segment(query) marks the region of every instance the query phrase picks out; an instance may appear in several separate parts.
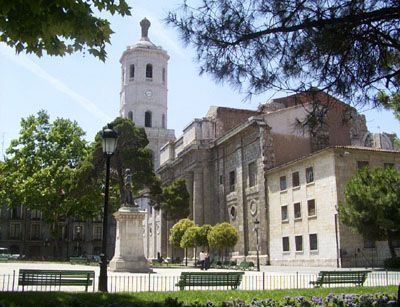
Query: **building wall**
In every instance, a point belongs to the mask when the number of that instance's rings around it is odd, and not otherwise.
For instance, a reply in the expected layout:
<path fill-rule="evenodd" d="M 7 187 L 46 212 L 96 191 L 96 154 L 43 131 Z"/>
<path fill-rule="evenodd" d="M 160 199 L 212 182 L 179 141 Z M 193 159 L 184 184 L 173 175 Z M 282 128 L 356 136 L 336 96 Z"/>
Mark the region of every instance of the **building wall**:
<path fill-rule="evenodd" d="M 0 211 L 0 246 L 8 248 L 12 254 L 18 254 L 22 255 L 27 259 L 39 260 L 46 259 L 60 259 L 64 260 L 71 256 L 80 256 L 84 255 L 93 260 L 93 256 L 99 256 L 101 252 L 102 222 L 100 218 L 86 221 L 70 218 L 60 223 L 57 243 L 52 237 L 50 230 L 50 225 L 44 222 L 40 213 L 34 215 L 32 211 L 20 206 L 14 210 L 3 206 Z M 107 254 L 110 260 L 114 254 L 115 236 L 115 220 L 109 215 L 109 222 L 110 228 Z M 79 227 L 79 235 L 77 230 Z M 16 228 L 20 230 L 15 231 Z"/>
<path fill-rule="evenodd" d="M 311 157 L 267 173 L 268 191 L 268 201 L 270 212 L 270 264 L 275 265 L 324 266 L 337 266 L 337 253 L 335 227 L 336 203 L 336 187 L 334 162 L 332 153 L 328 152 L 321 155 Z M 309 234 L 317 234 L 318 250 L 310 250 Z M 315 200 L 316 215 L 309 216 L 307 200 Z M 302 251 L 295 251 L 295 236 L 302 236 L 303 247 Z M 309 166 L 313 168 L 314 180 L 306 184 L 306 170 Z M 299 172 L 300 185 L 293 188 L 292 179 L 292 172 Z M 294 218 L 294 203 L 301 203 L 301 218 Z M 286 190 L 280 190 L 280 176 L 286 176 L 287 186 Z M 283 251 L 282 237 L 289 237 L 289 251 Z M 288 216 L 287 220 L 282 220 L 282 206 L 287 206 Z"/>
<path fill-rule="evenodd" d="M 345 203 L 344 193 L 347 182 L 357 171 L 357 161 L 368 161 L 370 168 L 384 167 L 384 163 L 393 163 L 396 168 L 400 171 L 400 154 L 395 152 L 382 151 L 378 149 L 358 149 L 344 148 L 335 150 L 335 169 L 338 194 L 338 203 Z M 339 222 L 341 262 L 343 266 L 373 266 L 382 265 L 384 259 L 390 257 L 387 241 L 375 242 L 375 248 L 368 247 L 367 240 L 353 230 Z M 397 253 L 400 253 L 400 245 L 397 249 Z"/>

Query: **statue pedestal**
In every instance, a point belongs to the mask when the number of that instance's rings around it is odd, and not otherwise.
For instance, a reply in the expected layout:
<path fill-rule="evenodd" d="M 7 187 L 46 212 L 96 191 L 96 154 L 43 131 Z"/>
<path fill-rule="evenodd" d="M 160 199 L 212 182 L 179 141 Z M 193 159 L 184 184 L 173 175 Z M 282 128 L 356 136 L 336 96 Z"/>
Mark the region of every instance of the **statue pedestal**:
<path fill-rule="evenodd" d="M 121 272 L 144 273 L 152 272 L 152 271 L 147 260 L 144 256 L 143 237 L 143 221 L 145 216 L 145 212 L 139 211 L 139 207 L 121 207 L 118 211 L 113 214 L 117 222 L 115 251 L 114 256 L 110 262 L 109 267 L 111 271 Z"/>

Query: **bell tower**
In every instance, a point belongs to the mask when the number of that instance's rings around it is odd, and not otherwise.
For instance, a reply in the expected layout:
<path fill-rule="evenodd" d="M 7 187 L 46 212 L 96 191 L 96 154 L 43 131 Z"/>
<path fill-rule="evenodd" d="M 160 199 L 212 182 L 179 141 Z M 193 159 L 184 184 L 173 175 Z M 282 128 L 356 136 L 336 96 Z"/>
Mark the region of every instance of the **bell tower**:
<path fill-rule="evenodd" d="M 122 117 L 131 119 L 137 127 L 144 127 L 149 141 L 149 147 L 153 154 L 153 160 L 155 169 L 159 168 L 159 153 L 162 146 L 169 141 L 175 139 L 174 131 L 167 128 L 167 104 L 168 64 L 169 56 L 165 50 L 151 42 L 149 38 L 149 29 L 151 25 L 150 21 L 145 18 L 140 22 L 141 32 L 141 38 L 136 44 L 129 46 L 123 53 L 120 60 L 122 73 L 121 80 L 120 115 Z"/>

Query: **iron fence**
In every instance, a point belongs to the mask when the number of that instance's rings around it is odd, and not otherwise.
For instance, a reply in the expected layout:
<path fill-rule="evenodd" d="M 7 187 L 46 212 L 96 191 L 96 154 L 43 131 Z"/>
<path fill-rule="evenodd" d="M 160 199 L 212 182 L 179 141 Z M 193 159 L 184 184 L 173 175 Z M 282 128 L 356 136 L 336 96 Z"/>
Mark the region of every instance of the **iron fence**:
<path fill-rule="evenodd" d="M 142 274 L 122 274 L 108 276 L 108 288 L 109 292 L 161 292 L 180 291 L 177 285 L 181 275 Z M 238 289 L 241 290 L 267 290 L 290 289 L 304 289 L 315 287 L 309 282 L 317 280 L 318 274 L 297 272 L 293 273 L 252 272 L 251 272 L 246 272 Z M 400 284 L 400 272 L 386 271 L 374 271 L 369 273 L 363 287 L 387 286 L 392 285 L 396 286 Z M 18 285 L 18 271 L 14 270 L 12 274 L 0 274 L 0 291 L 22 291 L 22 287 Z M 84 286 L 61 286 L 25 286 L 24 291 L 84 291 Z M 224 286 L 201 286 L 197 287 L 186 287 L 185 290 L 226 290 L 231 288 Z M 354 287 L 354 284 L 330 284 L 323 287 Z M 89 291 L 97 292 L 97 276 L 95 276 L 94 283 L 89 289 Z"/>

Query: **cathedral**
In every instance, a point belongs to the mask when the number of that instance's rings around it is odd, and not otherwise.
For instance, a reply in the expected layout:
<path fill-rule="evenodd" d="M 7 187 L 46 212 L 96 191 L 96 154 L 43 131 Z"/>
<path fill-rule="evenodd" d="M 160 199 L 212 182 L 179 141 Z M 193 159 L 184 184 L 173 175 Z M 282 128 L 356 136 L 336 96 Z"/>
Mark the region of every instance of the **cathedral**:
<path fill-rule="evenodd" d="M 347 104 L 317 89 L 269 101 L 252 110 L 212 106 L 204 117 L 189 120 L 181 136 L 176 139 L 174 130 L 168 129 L 168 53 L 149 39 L 150 21 L 145 18 L 140 22 L 141 36 L 138 42 L 126 48 L 120 59 L 121 71 L 120 116 L 134 121 L 137 127 L 143 127 L 147 135 L 155 169 L 164 184 L 169 184 L 178 178 L 184 178 L 190 197 L 190 218 L 198 225 L 228 222 L 234 226 L 240 236 L 238 242 L 227 256 L 236 261 L 255 261 L 258 251 L 262 265 L 332 266 L 341 267 L 382 265 L 384 259 L 390 256 L 386 242 L 375 242 L 362 237 L 341 223 L 338 214 L 338 205 L 344 201 L 344 189 L 348 180 L 362 167 L 394 167 L 400 170 L 400 153 L 393 145 L 394 135 L 383 133 L 370 133 L 367 128 L 365 117 Z M 50 255 L 53 248 L 48 229 L 38 212 L 21 208 L 0 210 L 0 241 L 14 253 L 23 254 L 32 259 Z M 101 250 L 102 223 L 100 217 L 89 221 L 69 220 L 62 224 L 60 254 L 63 258 L 75 255 L 98 256 Z M 170 246 L 168 238 L 170 229 L 176 221 L 166 221 L 161 211 L 153 210 L 146 200 L 141 200 L 140 207 L 146 211 L 143 235 L 145 256 L 150 260 L 160 257 L 171 260 L 183 260 L 183 249 Z M 115 221 L 110 217 L 110 236 L 108 254 L 112 258 L 115 241 Z M 400 253 L 400 233 L 394 243 L 395 247 Z M 188 257 L 194 259 L 193 251 L 189 251 Z"/>
<path fill-rule="evenodd" d="M 198 225 L 230 222 L 239 233 L 239 241 L 229 255 L 231 259 L 254 261 L 258 250 L 262 264 L 280 265 L 343 266 L 379 265 L 389 254 L 386 242 L 370 242 L 340 223 L 337 210 L 339 203 L 344 200 L 343 192 L 346 182 L 361 167 L 400 167 L 400 153 L 393 148 L 394 135 L 369 133 L 365 118 L 353 108 L 339 100 L 317 89 L 270 101 L 253 110 L 237 109 L 212 106 L 203 118 L 195 119 L 188 124 L 179 138 L 175 139 L 174 131 L 167 129 L 167 62 L 169 57 L 163 49 L 153 44 L 149 38 L 149 22 L 146 18 L 141 21 L 141 36 L 140 41 L 125 50 L 120 60 L 122 67 L 121 116 L 133 120 L 136 125 L 145 129 L 153 155 L 155 168 L 163 184 L 169 184 L 177 178 L 184 178 L 190 197 L 190 218 Z M 176 221 L 166 221 L 162 214 L 143 203 L 142 207 L 148 211 L 144 226 L 145 256 L 152 260 L 160 256 L 170 260 L 183 259 L 183 250 L 169 245 L 169 230 Z M 320 121 L 315 126 L 310 125 L 311 116 L 318 117 Z M 400 249 L 400 233 L 395 245 Z M 193 251 L 187 256 L 194 258 Z"/>

